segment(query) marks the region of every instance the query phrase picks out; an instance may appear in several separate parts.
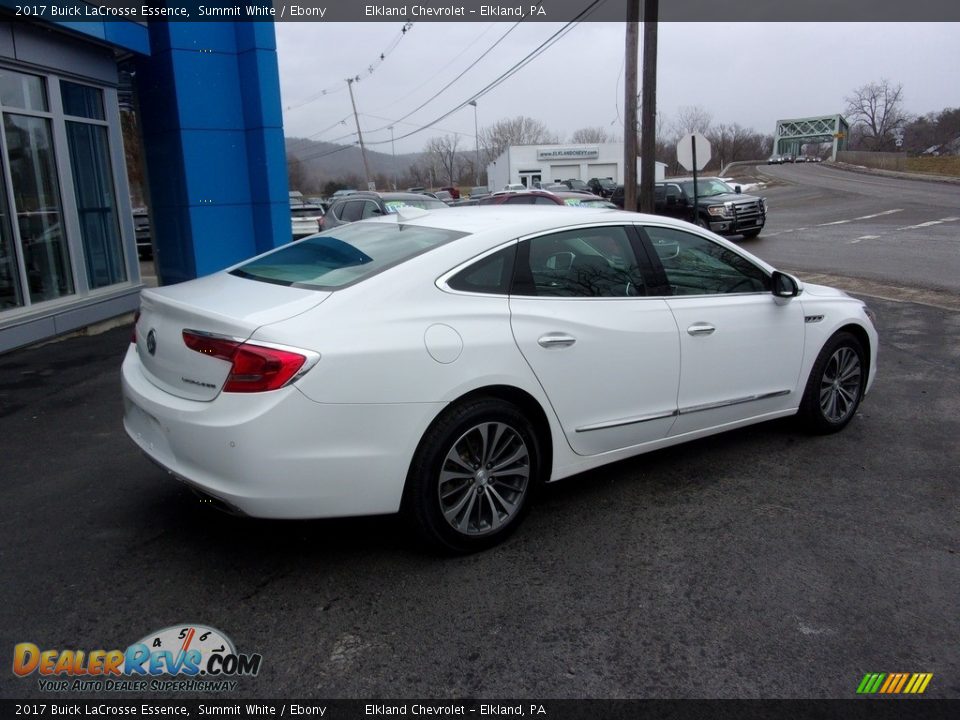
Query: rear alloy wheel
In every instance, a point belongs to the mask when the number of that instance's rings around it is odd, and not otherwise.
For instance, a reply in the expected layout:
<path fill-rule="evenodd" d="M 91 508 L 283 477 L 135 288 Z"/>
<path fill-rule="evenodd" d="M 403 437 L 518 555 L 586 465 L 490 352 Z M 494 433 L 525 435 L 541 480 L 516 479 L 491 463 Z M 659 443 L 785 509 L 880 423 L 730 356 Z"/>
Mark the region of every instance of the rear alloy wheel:
<path fill-rule="evenodd" d="M 539 446 L 532 426 L 520 410 L 511 404 L 491 398 L 482 398 L 451 408 L 438 419 L 422 440 L 408 477 L 405 499 L 405 508 L 421 536 L 433 545 L 452 552 L 471 552 L 489 547 L 503 540 L 517 526 L 529 507 L 531 498 L 539 479 Z"/>
<path fill-rule="evenodd" d="M 806 387 L 800 410 L 801 419 L 809 430 L 823 434 L 836 432 L 844 428 L 854 416 L 862 399 L 866 378 L 865 352 L 859 340 L 849 332 L 839 332 L 826 343 L 815 363 Z"/>

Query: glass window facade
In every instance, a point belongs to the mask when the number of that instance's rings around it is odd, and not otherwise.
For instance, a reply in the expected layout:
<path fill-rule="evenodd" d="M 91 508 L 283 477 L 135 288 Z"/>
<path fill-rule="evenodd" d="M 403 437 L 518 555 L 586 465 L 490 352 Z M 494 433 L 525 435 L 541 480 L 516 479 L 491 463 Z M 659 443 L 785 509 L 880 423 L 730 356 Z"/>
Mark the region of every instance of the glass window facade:
<path fill-rule="evenodd" d="M 0 139 L 0 322 L 17 310 L 72 296 L 82 298 L 86 293 L 127 282 L 129 278 L 114 171 L 115 154 L 111 147 L 111 134 L 104 89 L 45 74 L 28 73 L 0 67 L 0 109 L 2 132 Z"/>

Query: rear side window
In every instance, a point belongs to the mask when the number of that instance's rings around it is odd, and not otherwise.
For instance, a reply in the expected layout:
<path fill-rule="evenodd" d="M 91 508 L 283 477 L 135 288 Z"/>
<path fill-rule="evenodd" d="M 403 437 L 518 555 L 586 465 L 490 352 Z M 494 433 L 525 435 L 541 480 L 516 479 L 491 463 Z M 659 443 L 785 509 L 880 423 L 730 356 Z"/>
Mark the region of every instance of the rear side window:
<path fill-rule="evenodd" d="M 449 230 L 390 223 L 357 223 L 345 225 L 285 246 L 251 261 L 231 271 L 233 275 L 253 280 L 289 286 L 322 290 L 332 290 L 353 284 L 467 234 Z"/>
<path fill-rule="evenodd" d="M 507 295 L 510 289 L 517 246 L 514 244 L 509 247 L 488 256 L 474 263 L 451 278 L 446 284 L 452 289 L 467 292 Z"/>

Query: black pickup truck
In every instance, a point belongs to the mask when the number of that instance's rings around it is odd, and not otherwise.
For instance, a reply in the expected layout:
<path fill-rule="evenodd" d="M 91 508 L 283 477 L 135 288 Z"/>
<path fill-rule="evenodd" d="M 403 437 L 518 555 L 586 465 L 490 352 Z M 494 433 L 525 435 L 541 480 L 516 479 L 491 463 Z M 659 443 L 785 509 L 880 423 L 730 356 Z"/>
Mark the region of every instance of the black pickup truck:
<path fill-rule="evenodd" d="M 721 179 L 713 177 L 701 177 L 697 179 L 698 205 L 696 216 L 693 211 L 694 191 L 692 178 L 673 178 L 655 183 L 655 213 L 687 220 L 722 235 L 742 235 L 746 238 L 753 238 L 760 234 L 766 220 L 766 206 L 763 198 L 741 193 L 739 187 L 733 188 Z M 622 208 L 624 199 L 622 186 L 619 186 L 611 198 L 612 202 Z"/>

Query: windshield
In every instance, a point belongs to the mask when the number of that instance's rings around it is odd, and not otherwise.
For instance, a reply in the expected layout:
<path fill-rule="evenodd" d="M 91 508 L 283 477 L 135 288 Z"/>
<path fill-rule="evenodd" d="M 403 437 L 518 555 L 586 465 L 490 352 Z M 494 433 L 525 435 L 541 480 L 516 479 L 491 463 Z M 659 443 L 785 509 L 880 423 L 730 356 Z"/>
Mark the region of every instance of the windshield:
<path fill-rule="evenodd" d="M 295 287 L 330 290 L 353 284 L 441 245 L 466 235 L 462 232 L 401 224 L 376 222 L 348 224 L 285 246 L 251 261 L 231 271 L 233 275 L 253 280 Z"/>
<path fill-rule="evenodd" d="M 716 179 L 703 179 L 697 181 L 697 193 L 700 198 L 726 194 L 734 193 L 733 189 L 723 181 Z M 694 193 L 694 185 L 692 180 L 681 183 L 685 193 L 692 197 Z"/>
<path fill-rule="evenodd" d="M 412 198 L 394 199 L 384 198 L 384 203 L 387 213 L 391 214 L 396 213 L 401 209 L 405 207 L 413 207 L 428 210 L 448 207 L 445 203 L 440 200 L 427 196 L 423 196 L 419 198 Z"/>

